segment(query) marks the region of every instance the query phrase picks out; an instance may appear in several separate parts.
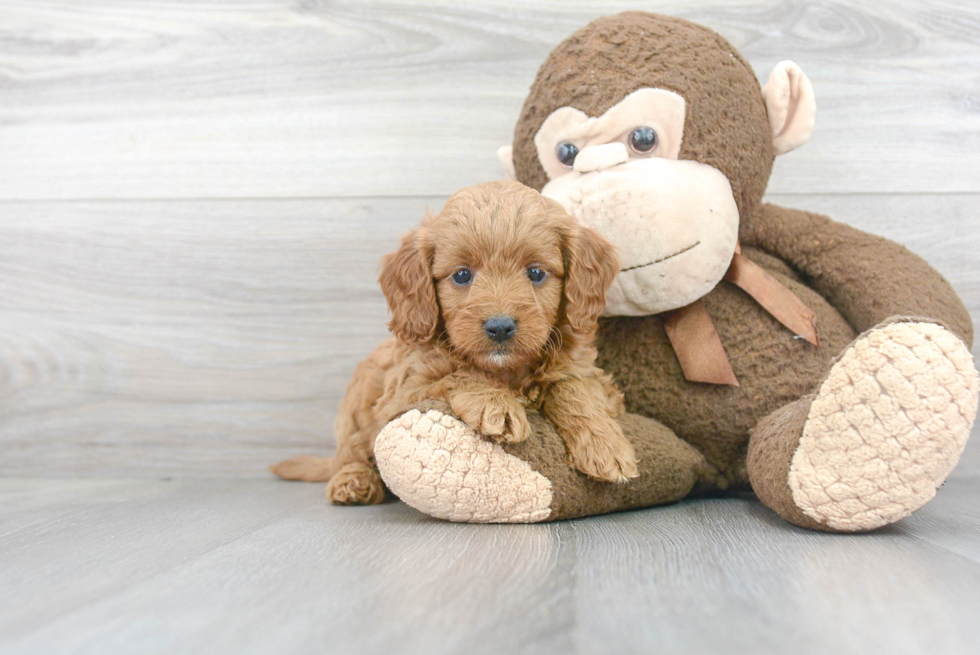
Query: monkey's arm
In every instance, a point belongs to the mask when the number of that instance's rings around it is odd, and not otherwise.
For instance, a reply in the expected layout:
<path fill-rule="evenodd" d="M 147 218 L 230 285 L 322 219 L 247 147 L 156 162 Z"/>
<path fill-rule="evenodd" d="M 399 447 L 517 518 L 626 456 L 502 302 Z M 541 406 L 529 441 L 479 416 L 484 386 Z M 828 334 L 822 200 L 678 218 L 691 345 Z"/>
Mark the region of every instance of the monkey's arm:
<path fill-rule="evenodd" d="M 929 318 L 940 322 L 972 346 L 973 328 L 970 316 L 962 302 L 946 279 L 921 258 L 899 244 L 834 221 L 826 216 L 764 204 L 752 218 L 742 222 L 739 235 L 743 245 L 757 247 L 781 258 L 806 277 L 811 286 L 837 308 L 857 332 L 864 332 L 890 317 L 905 316 Z"/>

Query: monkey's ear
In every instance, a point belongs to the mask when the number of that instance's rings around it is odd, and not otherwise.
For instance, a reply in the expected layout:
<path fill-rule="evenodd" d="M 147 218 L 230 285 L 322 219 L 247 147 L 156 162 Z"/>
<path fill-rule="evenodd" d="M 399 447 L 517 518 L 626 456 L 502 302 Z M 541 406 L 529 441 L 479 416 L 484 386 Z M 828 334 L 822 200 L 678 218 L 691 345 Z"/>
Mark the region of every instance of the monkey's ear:
<path fill-rule="evenodd" d="M 773 143 L 776 154 L 781 155 L 803 145 L 811 136 L 814 126 L 816 106 L 812 84 L 798 65 L 791 61 L 782 61 L 776 66 L 762 91 L 773 136 Z"/>
<path fill-rule="evenodd" d="M 498 148 L 497 153 L 498 158 L 505 170 L 505 179 L 513 181 L 516 181 L 516 173 L 513 161 L 513 147 L 510 145 L 506 145 Z"/>
<path fill-rule="evenodd" d="M 380 284 L 392 316 L 389 326 L 394 335 L 403 341 L 420 344 L 434 338 L 438 324 L 439 312 L 428 256 L 423 247 L 421 230 L 417 230 L 404 236 L 400 247 L 396 252 L 386 255 L 381 261 L 379 277 Z"/>

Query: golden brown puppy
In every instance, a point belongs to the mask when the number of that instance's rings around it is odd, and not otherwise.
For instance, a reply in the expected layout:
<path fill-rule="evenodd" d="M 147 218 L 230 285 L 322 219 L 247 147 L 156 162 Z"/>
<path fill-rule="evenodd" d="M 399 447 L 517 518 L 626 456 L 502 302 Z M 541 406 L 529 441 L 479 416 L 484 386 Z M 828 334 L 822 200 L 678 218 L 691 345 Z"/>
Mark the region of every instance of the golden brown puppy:
<path fill-rule="evenodd" d="M 608 375 L 595 367 L 594 331 L 605 302 L 605 293 L 620 268 L 615 251 L 597 232 L 581 226 L 557 203 L 516 182 L 494 182 L 464 189 L 451 197 L 439 215 L 425 217 L 418 229 L 405 236 L 398 251 L 383 258 L 379 279 L 392 315 L 390 326 L 394 336 L 380 345 L 356 370 L 336 419 L 337 454 L 331 458 L 304 456 L 286 460 L 272 468 L 281 478 L 328 482 L 327 497 L 336 504 L 371 504 L 383 501 L 385 491 L 373 460 L 373 443 L 384 423 L 408 406 L 426 399 L 444 399 L 463 422 L 500 442 L 520 442 L 530 435 L 525 407 L 541 410 L 565 441 L 573 467 L 600 480 L 619 482 L 638 476 L 634 450 L 614 418 L 623 413 L 623 398 Z"/>

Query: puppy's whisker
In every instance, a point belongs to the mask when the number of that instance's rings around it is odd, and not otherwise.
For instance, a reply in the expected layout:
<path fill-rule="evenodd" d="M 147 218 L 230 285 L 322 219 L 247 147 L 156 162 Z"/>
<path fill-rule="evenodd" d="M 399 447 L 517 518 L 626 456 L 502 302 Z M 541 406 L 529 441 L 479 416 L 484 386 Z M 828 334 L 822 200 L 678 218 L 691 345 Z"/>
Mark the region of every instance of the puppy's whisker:
<path fill-rule="evenodd" d="M 554 356 L 557 356 L 562 349 L 563 345 L 563 337 L 561 331 L 558 329 L 553 327 L 549 336 L 548 343 L 552 351 Z"/>
<path fill-rule="evenodd" d="M 563 335 L 560 329 L 556 328 L 552 328 L 552 334 L 557 338 L 555 346 L 556 349 L 560 349 L 564 346 L 563 339 Z"/>
<path fill-rule="evenodd" d="M 552 365 L 552 363 L 560 357 L 562 342 L 562 336 L 559 330 L 553 327 L 550 332 L 548 338 L 543 345 L 541 349 L 541 361 L 538 370 L 543 371 Z"/>

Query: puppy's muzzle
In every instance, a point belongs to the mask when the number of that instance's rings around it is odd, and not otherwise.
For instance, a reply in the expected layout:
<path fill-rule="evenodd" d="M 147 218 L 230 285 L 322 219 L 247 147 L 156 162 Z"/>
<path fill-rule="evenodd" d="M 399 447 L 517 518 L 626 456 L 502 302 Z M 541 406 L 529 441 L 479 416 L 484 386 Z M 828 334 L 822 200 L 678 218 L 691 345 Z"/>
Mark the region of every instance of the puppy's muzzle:
<path fill-rule="evenodd" d="M 501 344 L 511 339 L 516 333 L 517 328 L 516 323 L 512 317 L 499 315 L 491 317 L 485 321 L 483 328 L 486 335 L 493 341 Z"/>

